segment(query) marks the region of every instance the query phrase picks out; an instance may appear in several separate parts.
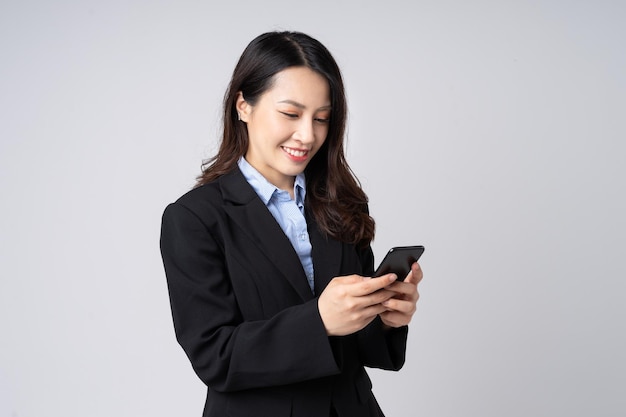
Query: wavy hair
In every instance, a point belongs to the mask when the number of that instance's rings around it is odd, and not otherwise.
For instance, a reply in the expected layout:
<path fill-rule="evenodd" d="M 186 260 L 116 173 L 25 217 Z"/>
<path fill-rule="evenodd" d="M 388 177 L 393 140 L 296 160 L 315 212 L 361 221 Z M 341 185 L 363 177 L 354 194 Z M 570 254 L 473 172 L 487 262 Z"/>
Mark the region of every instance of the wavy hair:
<path fill-rule="evenodd" d="M 282 70 L 292 67 L 307 67 L 325 78 L 329 85 L 331 100 L 331 112 L 327 137 L 324 143 L 305 169 L 307 188 L 305 207 L 314 217 L 323 232 L 340 241 L 362 246 L 368 245 L 374 238 L 375 222 L 368 212 L 367 197 L 345 158 L 344 142 L 347 108 L 344 85 L 339 67 L 330 53 L 320 42 L 305 34 L 298 32 L 268 32 L 257 37 L 246 47 L 235 68 L 224 98 L 222 140 L 217 154 L 203 163 L 201 175 L 197 179 L 197 187 L 214 180 L 237 167 L 237 161 L 246 153 L 248 146 L 248 134 L 246 124 L 238 120 L 236 106 L 237 95 L 240 91 L 248 103 L 255 105 L 263 93 L 272 87 L 275 75 Z"/>

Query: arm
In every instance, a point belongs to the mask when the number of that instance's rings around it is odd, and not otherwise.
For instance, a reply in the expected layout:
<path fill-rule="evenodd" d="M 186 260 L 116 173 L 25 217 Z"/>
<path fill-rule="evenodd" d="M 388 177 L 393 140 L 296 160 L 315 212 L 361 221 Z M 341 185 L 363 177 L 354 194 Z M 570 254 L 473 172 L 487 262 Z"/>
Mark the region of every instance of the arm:
<path fill-rule="evenodd" d="M 221 391 L 231 391 L 287 384 L 339 373 L 315 300 L 291 307 L 266 320 L 245 321 L 240 310 L 236 299 L 231 282 L 219 228 L 216 224 L 207 224 L 187 208 L 176 203 L 167 207 L 163 217 L 161 240 L 161 250 L 166 273 L 173 317 L 177 338 L 190 360 L 195 371 L 203 382 L 212 388 Z"/>

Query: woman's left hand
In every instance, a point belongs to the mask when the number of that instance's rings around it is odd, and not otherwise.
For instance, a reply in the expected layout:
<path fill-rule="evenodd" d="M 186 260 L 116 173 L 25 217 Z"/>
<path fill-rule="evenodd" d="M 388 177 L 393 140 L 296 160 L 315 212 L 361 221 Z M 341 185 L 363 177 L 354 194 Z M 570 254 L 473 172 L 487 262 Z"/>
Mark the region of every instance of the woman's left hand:
<path fill-rule="evenodd" d="M 397 281 L 385 288 L 396 293 L 396 295 L 381 304 L 388 310 L 380 314 L 383 324 L 387 326 L 396 328 L 409 324 L 416 310 L 416 304 L 419 298 L 417 286 L 423 277 L 423 273 L 417 261 L 412 266 L 410 271 L 404 281 Z"/>

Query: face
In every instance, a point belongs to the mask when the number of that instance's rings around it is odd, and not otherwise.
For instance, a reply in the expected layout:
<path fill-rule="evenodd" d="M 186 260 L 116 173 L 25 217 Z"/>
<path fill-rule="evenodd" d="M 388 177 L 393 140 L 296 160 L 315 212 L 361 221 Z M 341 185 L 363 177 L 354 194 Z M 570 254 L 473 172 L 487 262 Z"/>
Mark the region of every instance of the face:
<path fill-rule="evenodd" d="M 270 182 L 281 189 L 292 191 L 295 176 L 302 172 L 326 139 L 331 111 L 329 86 L 327 81 L 319 74 L 305 67 L 291 67 L 276 74 L 271 88 L 261 95 L 254 106 L 246 102 L 240 93 L 236 105 L 242 121 L 247 125 L 249 145 L 244 158 L 255 168 Z"/>

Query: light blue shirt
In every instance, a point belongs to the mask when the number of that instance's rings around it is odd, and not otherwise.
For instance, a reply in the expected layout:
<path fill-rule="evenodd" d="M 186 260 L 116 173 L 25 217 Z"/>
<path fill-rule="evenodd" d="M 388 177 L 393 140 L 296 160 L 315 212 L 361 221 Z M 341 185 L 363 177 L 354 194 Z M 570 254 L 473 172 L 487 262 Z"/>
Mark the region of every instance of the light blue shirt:
<path fill-rule="evenodd" d="M 305 178 L 304 173 L 299 174 L 295 177 L 294 186 L 294 200 L 287 191 L 279 189 L 264 177 L 242 157 L 238 161 L 239 168 L 248 182 L 269 210 L 291 243 L 301 262 L 311 290 L 314 291 L 314 274 L 312 256 L 312 248 L 309 237 L 306 220 L 304 214 L 304 202 L 306 193 Z"/>

